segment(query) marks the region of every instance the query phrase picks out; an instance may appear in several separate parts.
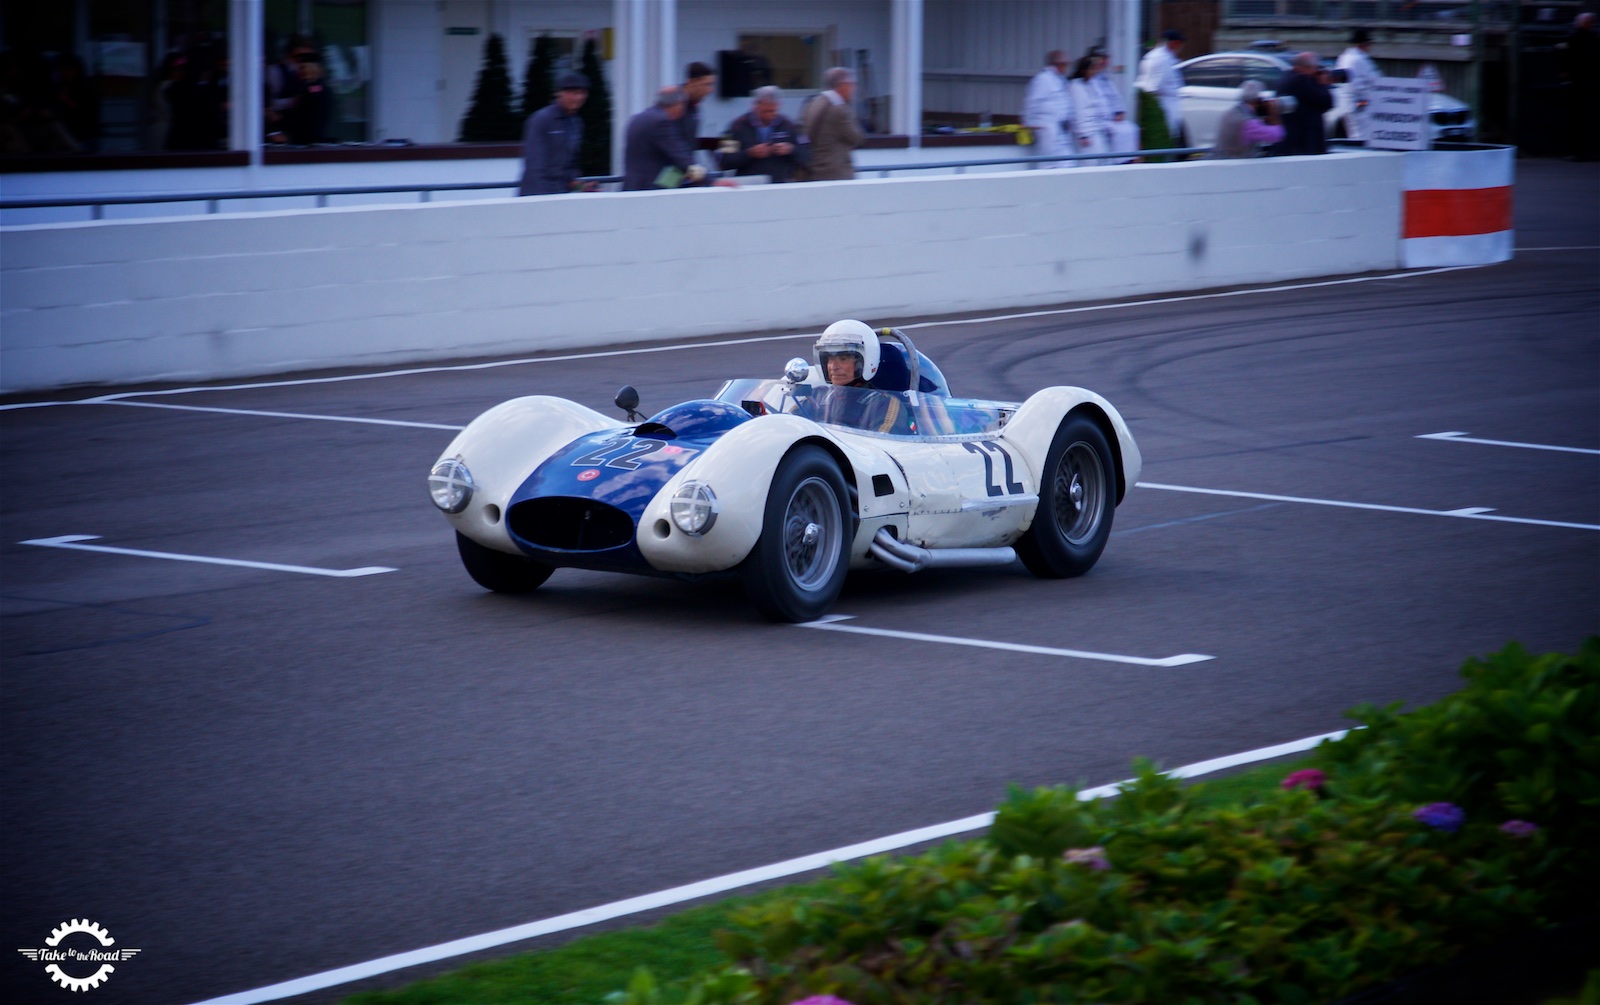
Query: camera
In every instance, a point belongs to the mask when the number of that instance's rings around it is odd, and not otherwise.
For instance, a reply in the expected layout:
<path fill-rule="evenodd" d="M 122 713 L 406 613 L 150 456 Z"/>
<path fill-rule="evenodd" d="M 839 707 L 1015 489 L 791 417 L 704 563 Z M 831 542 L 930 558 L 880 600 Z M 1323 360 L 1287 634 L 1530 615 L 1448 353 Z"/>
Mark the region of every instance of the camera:
<path fill-rule="evenodd" d="M 1338 84 L 1347 83 L 1349 79 L 1348 71 L 1344 69 L 1334 68 L 1325 71 L 1328 75 L 1329 84 Z"/>

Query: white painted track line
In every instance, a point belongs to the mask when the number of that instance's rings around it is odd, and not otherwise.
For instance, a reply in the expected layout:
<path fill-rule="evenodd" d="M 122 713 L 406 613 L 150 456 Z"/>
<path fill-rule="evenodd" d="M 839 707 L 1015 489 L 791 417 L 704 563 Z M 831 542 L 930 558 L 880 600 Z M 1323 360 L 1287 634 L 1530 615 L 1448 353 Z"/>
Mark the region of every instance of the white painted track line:
<path fill-rule="evenodd" d="M 1492 508 L 1480 507 L 1468 507 L 1445 511 L 1387 505 L 1229 490 L 1213 489 L 1145 482 L 1138 482 L 1137 487 L 1159 490 L 1334 507 L 1430 516 L 1481 520 L 1508 523 L 1596 531 L 1600 531 L 1600 525 L 1505 516 L 1492 513 Z"/>
<path fill-rule="evenodd" d="M 104 400 L 84 403 L 239 415 L 250 416 L 326 421 L 459 431 L 465 426 L 397 420 L 342 416 L 197 406 L 127 400 Z"/>
<path fill-rule="evenodd" d="M 132 549 L 81 543 L 100 539 L 99 535 L 66 535 L 52 538 L 26 540 L 18 543 L 26 545 L 104 553 L 206 564 L 229 566 L 339 578 L 353 578 L 398 571 L 388 567 L 367 567 L 343 570 L 337 570 L 282 564 Z"/>
<path fill-rule="evenodd" d="M 797 627 L 941 644 L 975 647 L 1021 653 L 1063 657 L 1150 667 L 1174 667 L 1212 660 L 1213 656 L 1191 653 L 1162 658 L 1150 658 L 976 639 L 841 624 L 838 622 L 853 619 L 853 615 L 829 615 L 819 620 L 795 625 Z"/>
<path fill-rule="evenodd" d="M 987 828 L 996 816 L 993 811 L 934 825 L 594 907 L 567 914 L 323 972 L 269 986 L 209 999 L 197 1005 L 254 1005 L 300 995 L 415 966 L 438 961 L 730 891 L 758 883 L 814 871 L 835 863 L 852 860 Z M 1322 742 L 1342 738 L 1348 731 L 1342 730 L 1183 766 L 1167 773 L 1176 778 L 1191 778 L 1217 771 L 1310 750 Z M 1078 791 L 1080 801 L 1116 795 L 1121 782 Z"/>
<path fill-rule="evenodd" d="M 1421 434 L 1415 437 L 1419 439 L 1444 441 L 1550 451 L 1565 452 L 1593 455 L 1600 455 L 1600 449 L 1584 448 L 1476 438 L 1471 437 L 1465 432 L 1452 431 L 1429 434 Z"/>

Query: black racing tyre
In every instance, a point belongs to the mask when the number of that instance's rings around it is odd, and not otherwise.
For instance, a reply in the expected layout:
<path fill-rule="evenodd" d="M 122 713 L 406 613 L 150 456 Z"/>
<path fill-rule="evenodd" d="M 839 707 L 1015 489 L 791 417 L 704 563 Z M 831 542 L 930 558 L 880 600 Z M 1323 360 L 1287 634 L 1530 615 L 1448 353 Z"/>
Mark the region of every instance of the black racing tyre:
<path fill-rule="evenodd" d="M 1100 426 L 1086 416 L 1075 413 L 1061 423 L 1048 451 L 1040 483 L 1038 506 L 1031 526 L 1015 548 L 1025 567 L 1041 578 L 1066 578 L 1084 574 L 1095 565 L 1109 538 L 1114 514 L 1116 485 L 1112 454 Z"/>
<path fill-rule="evenodd" d="M 515 594 L 531 592 L 544 583 L 552 573 L 552 567 L 532 559 L 487 548 L 457 531 L 456 538 L 459 553 L 466 571 L 477 584 L 494 592 Z"/>
<path fill-rule="evenodd" d="M 764 510 L 761 536 L 739 569 L 750 601 L 763 616 L 772 621 L 796 623 L 815 620 L 826 613 L 838 596 L 848 571 L 849 551 L 854 528 L 845 482 L 837 463 L 823 448 L 804 444 L 790 452 L 780 464 L 772 480 Z"/>

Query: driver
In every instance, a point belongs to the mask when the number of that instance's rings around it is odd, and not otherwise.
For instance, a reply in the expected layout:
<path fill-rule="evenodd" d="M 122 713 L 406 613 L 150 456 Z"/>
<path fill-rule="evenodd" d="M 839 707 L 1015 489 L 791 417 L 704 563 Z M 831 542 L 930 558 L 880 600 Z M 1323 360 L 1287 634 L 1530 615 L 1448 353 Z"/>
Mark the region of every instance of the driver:
<path fill-rule="evenodd" d="M 881 352 L 877 336 L 873 329 L 859 320 L 841 320 L 830 325 L 814 345 L 815 363 L 833 393 L 820 396 L 817 420 L 889 433 L 900 416 L 901 404 L 893 394 L 872 389 L 869 382 L 878 370 Z"/>

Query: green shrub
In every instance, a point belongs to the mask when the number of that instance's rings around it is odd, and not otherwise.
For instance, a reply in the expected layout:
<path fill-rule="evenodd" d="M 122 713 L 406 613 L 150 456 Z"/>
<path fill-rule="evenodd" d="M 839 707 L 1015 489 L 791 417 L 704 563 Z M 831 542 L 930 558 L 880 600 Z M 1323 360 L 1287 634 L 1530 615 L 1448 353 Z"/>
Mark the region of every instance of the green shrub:
<path fill-rule="evenodd" d="M 1466 689 L 1415 714 L 1367 707 L 1355 712 L 1368 726 L 1318 750 L 1307 783 L 1252 806 L 1216 810 L 1196 804 L 1194 792 L 1145 763 L 1115 800 L 1083 801 L 1070 788 L 1012 789 L 986 839 L 942 845 L 916 857 L 871 859 L 843 867 L 808 895 L 751 905 L 718 940 L 731 963 L 677 997 L 665 995 L 645 973 L 612 999 L 626 1005 L 780 1005 L 808 995 L 836 994 L 856 1004 L 1147 1002 L 1322 1003 L 1595 906 L 1600 857 L 1585 852 L 1597 844 L 1596 736 L 1600 736 L 1600 639 L 1589 639 L 1577 656 L 1530 657 L 1517 645 L 1465 667 Z"/>

